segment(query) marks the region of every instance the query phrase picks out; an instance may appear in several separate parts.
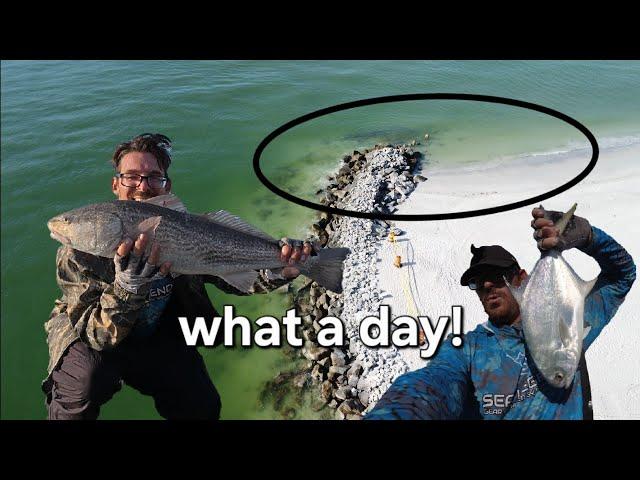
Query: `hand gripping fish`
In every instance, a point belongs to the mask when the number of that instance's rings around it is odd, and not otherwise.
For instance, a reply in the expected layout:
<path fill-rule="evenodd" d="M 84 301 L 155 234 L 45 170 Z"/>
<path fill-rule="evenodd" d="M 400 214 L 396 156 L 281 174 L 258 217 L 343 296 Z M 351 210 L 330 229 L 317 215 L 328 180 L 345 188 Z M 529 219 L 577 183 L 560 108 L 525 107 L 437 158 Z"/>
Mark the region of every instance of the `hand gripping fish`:
<path fill-rule="evenodd" d="M 160 246 L 160 264 L 170 260 L 172 273 L 195 275 L 200 274 L 217 276 L 246 293 L 256 281 L 259 269 L 274 269 L 286 266 L 279 258 L 281 247 L 279 241 L 233 215 L 223 210 L 202 215 L 188 213 L 180 200 L 173 193 L 141 201 L 118 200 L 90 205 L 69 211 L 53 218 L 48 223 L 51 237 L 82 252 L 104 257 L 113 257 L 118 246 L 125 238 L 135 238 L 141 233 L 149 233 L 154 242 Z M 340 294 L 342 290 L 343 261 L 351 250 L 345 248 L 320 249 L 303 263 L 296 265 L 300 272 L 330 290 Z"/>
<path fill-rule="evenodd" d="M 568 388 L 571 384 L 580 359 L 583 339 L 590 327 L 585 332 L 583 315 L 585 299 L 598 278 L 586 282 L 580 278 L 557 249 L 542 251 L 541 258 L 537 261 L 531 273 L 519 287 L 508 285 L 519 304 L 524 336 L 535 365 L 549 383 L 556 387 Z M 576 209 L 576 203 L 555 225 L 562 234 Z"/>

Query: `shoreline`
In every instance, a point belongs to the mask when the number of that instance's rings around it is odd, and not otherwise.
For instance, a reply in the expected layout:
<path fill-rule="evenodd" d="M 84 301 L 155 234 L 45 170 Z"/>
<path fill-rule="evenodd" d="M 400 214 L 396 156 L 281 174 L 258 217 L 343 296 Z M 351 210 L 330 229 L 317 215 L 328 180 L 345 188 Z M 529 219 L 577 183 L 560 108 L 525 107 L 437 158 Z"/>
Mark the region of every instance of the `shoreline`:
<path fill-rule="evenodd" d="M 451 305 L 462 305 L 464 309 L 464 331 L 470 331 L 487 319 L 474 293 L 458 284 L 460 276 L 468 266 L 471 255 L 469 251 L 471 243 L 478 245 L 500 244 L 512 252 L 524 269 L 529 272 L 540 255 L 531 237 L 531 205 L 514 210 L 485 216 L 435 222 L 397 222 L 398 227 L 405 231 L 402 255 L 409 255 L 412 265 L 407 269 L 420 315 L 427 315 L 432 318 L 450 314 Z M 574 202 L 578 203 L 577 215 L 587 218 L 593 226 L 601 228 L 611 235 L 637 260 L 640 256 L 640 222 L 634 222 L 628 208 L 640 202 L 640 163 L 640 144 L 600 150 L 600 158 L 593 171 L 582 181 L 570 189 L 543 202 L 546 208 L 565 211 Z M 585 159 L 577 155 L 570 155 L 554 163 L 526 162 L 487 171 L 430 173 L 428 183 L 420 186 L 400 208 L 398 214 L 427 213 L 422 210 L 425 204 L 454 211 L 482 208 L 477 204 L 485 199 L 504 204 L 524 198 L 523 189 L 543 187 L 545 177 L 577 174 L 576 165 Z M 634 366 L 640 364 L 640 352 L 635 343 L 640 336 L 640 324 L 637 319 L 640 308 L 640 293 L 636 285 L 631 291 L 613 319 L 586 353 L 593 391 L 595 418 L 640 418 L 640 374 Z M 397 282 L 397 270 L 390 262 L 392 251 L 389 245 L 383 243 L 378 259 L 381 263 L 378 280 L 385 296 L 384 303 L 390 306 L 395 315 L 408 314 L 404 295 Z M 570 250 L 562 254 L 581 277 L 588 280 L 598 275 L 600 269 L 594 260 L 581 252 Z M 421 359 L 417 349 L 402 349 L 398 362 L 412 370 L 423 367 L 428 363 Z M 485 182 L 498 175 L 505 187 L 500 193 Z M 455 193 L 448 191 L 454 181 L 457 188 Z"/>
<path fill-rule="evenodd" d="M 487 160 L 458 163 L 437 163 L 428 165 L 430 174 L 436 174 L 446 171 L 455 170 L 459 172 L 474 172 L 496 167 L 506 167 L 529 164 L 534 161 L 549 162 L 554 162 L 577 156 L 584 156 L 586 164 L 591 156 L 592 148 L 586 138 L 583 142 L 571 142 L 546 150 L 539 150 L 510 155 L 499 155 Z M 640 147 L 640 133 L 635 134 L 614 135 L 598 139 L 598 146 L 601 158 L 604 153 L 613 153 L 630 148 Z"/>

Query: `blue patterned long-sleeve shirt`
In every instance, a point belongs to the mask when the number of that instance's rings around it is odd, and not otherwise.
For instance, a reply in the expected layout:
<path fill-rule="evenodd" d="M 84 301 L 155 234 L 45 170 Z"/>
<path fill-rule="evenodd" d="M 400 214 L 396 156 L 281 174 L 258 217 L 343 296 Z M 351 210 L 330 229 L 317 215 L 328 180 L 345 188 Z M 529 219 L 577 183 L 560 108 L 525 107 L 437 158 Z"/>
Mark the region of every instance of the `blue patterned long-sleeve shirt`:
<path fill-rule="evenodd" d="M 498 327 L 487 321 L 464 336 L 463 346 L 456 348 L 448 341 L 443 343 L 438 353 L 427 366 L 399 377 L 365 418 L 372 419 L 583 419 L 581 371 L 576 372 L 572 385 L 567 389 L 552 387 L 537 371 L 525 348 L 525 339 L 520 325 Z M 622 246 L 600 229 L 594 227 L 591 245 L 581 250 L 597 261 L 601 269 L 596 283 L 585 301 L 584 316 L 585 328 L 591 327 L 583 343 L 583 350 L 587 350 L 615 314 L 635 280 L 636 268 L 632 258 Z"/>

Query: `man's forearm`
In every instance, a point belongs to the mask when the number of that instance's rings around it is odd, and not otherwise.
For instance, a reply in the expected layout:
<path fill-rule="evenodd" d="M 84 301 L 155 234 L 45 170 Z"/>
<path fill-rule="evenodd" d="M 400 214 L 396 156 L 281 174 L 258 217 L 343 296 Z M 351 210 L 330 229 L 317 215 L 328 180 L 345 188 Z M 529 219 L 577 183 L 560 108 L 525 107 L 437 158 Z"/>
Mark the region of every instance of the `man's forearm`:
<path fill-rule="evenodd" d="M 104 350 L 113 348 L 126 338 L 135 324 L 141 309 L 146 303 L 145 296 L 131 294 L 112 284 L 105 289 L 97 300 L 88 304 L 70 304 L 68 310 L 71 319 L 79 335 L 95 350 Z"/>
<path fill-rule="evenodd" d="M 425 420 L 435 419 L 440 420 L 460 418 L 463 413 L 465 399 L 471 384 L 468 374 L 468 362 L 466 354 L 445 342 L 436 356 L 426 367 L 405 374 L 399 377 L 385 393 L 365 419 L 378 420 L 402 419 Z"/>
<path fill-rule="evenodd" d="M 594 258 L 601 268 L 599 283 L 615 284 L 616 294 L 624 296 L 629 291 L 636 278 L 636 268 L 632 257 L 619 243 L 606 233 L 596 227 L 592 227 L 592 238 L 590 244 L 580 249 L 586 254 Z"/>
<path fill-rule="evenodd" d="M 591 243 L 581 250 L 595 259 L 601 268 L 601 272 L 595 285 L 585 301 L 584 314 L 585 324 L 592 328 L 584 340 L 584 348 L 587 350 L 615 314 L 625 298 L 636 278 L 636 269 L 633 259 L 625 249 L 611 237 L 600 229 L 593 227 L 593 234 Z"/>
<path fill-rule="evenodd" d="M 460 418 L 467 387 L 463 382 L 454 381 L 436 374 L 428 366 L 423 369 L 405 374 L 398 378 L 394 383 L 385 393 L 369 414 L 364 417 L 368 420 L 447 420 Z"/>
<path fill-rule="evenodd" d="M 142 291 L 138 293 L 130 293 L 114 279 L 112 266 L 103 259 L 64 246 L 59 248 L 56 256 L 57 274 L 57 283 L 63 294 L 63 299 L 67 307 L 67 313 L 72 324 L 79 336 L 94 349 L 101 350 L 113 348 L 127 337 L 138 318 L 141 310 L 147 303 L 147 294 Z"/>

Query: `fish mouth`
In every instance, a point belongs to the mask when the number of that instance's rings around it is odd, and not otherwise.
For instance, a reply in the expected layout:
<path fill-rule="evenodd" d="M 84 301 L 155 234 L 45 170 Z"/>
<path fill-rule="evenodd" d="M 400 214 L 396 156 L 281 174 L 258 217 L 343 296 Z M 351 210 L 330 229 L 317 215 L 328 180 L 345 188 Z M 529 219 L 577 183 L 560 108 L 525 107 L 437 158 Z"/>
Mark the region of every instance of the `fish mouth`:
<path fill-rule="evenodd" d="M 63 229 L 67 222 L 62 219 L 56 217 L 48 221 L 47 225 L 50 231 L 50 237 L 55 240 L 65 245 L 69 245 L 71 243 L 70 239 L 61 233 L 59 231 Z"/>
<path fill-rule="evenodd" d="M 562 372 L 557 371 L 553 375 L 553 379 L 552 377 L 551 382 L 556 388 L 561 388 L 565 386 L 566 378 L 565 374 Z"/>
<path fill-rule="evenodd" d="M 68 238 L 54 232 L 50 232 L 50 237 L 55 240 L 56 240 L 65 245 L 69 245 L 71 243 L 69 239 Z"/>
<path fill-rule="evenodd" d="M 562 367 L 558 368 L 556 367 L 552 372 L 552 373 L 548 380 L 554 387 L 559 388 L 568 388 L 572 381 L 573 377 L 570 373 L 570 370 L 566 369 Z"/>

